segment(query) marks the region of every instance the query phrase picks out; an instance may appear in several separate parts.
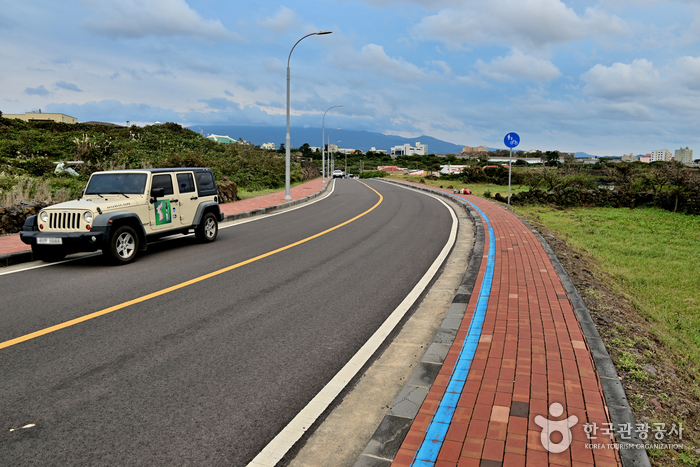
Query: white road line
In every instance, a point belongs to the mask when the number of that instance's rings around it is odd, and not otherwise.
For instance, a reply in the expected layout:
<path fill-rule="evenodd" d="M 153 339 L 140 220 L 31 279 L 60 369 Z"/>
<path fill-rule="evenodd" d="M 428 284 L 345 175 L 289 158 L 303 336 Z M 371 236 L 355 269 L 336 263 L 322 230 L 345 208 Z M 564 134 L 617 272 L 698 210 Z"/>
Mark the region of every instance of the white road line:
<path fill-rule="evenodd" d="M 434 198 L 441 202 L 449 211 L 453 221 L 448 241 L 438 256 L 424 275 L 411 291 L 366 343 L 362 347 L 334 377 L 260 453 L 249 463 L 247 467 L 274 467 L 330 405 L 337 396 L 358 373 L 419 298 L 439 269 L 449 254 L 456 241 L 458 228 L 458 220 L 452 208 L 439 197 L 425 193 L 420 193 Z"/>

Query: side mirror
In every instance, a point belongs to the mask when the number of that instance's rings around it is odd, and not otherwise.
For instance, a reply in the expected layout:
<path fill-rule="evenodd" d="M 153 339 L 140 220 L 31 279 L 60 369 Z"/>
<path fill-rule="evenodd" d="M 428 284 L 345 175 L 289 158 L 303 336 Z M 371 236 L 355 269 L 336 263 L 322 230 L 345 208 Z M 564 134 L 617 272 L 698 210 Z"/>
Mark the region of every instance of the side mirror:
<path fill-rule="evenodd" d="M 161 198 L 164 197 L 164 188 L 152 188 L 150 194 L 152 198 L 151 202 L 154 202 L 157 198 Z"/>

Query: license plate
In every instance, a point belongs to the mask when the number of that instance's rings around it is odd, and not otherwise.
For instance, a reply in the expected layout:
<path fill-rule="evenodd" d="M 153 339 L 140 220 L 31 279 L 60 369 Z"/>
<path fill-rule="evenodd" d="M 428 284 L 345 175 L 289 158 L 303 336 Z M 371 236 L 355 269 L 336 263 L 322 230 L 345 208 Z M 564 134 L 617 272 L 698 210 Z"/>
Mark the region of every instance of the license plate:
<path fill-rule="evenodd" d="M 49 237 L 46 237 L 42 238 L 37 238 L 37 244 L 41 244 L 58 245 L 62 244 L 62 238 Z"/>

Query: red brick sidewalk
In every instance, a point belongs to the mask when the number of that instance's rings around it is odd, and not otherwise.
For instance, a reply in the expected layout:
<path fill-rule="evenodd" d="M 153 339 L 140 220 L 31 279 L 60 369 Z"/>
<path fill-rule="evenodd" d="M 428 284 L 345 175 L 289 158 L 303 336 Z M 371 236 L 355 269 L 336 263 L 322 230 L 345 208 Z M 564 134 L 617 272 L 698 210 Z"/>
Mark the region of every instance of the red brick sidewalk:
<path fill-rule="evenodd" d="M 230 203 L 223 204 L 219 207 L 224 215 L 229 216 L 276 206 L 286 203 L 284 199 L 285 191 L 282 191 L 266 195 Z M 23 243 L 20 239 L 19 234 L 13 234 L 0 237 L 0 257 L 31 251 L 31 247 Z M 292 188 L 290 190 L 293 202 L 317 193 L 329 182 L 323 183 L 320 177 Z"/>
<path fill-rule="evenodd" d="M 426 462 L 417 454 L 424 442 L 429 445 L 436 441 L 426 440 L 426 434 L 448 386 L 474 314 L 477 293 L 485 276 L 490 236 L 486 220 L 480 215 L 486 227 L 485 251 L 474 291 L 456 338 L 392 465 L 396 467 L 414 465 L 433 465 L 441 467 L 580 466 L 621 466 L 618 452 L 607 444 L 614 443 L 606 433 L 611 425 L 598 376 L 579 323 L 558 274 L 539 240 L 519 218 L 495 203 L 473 196 L 461 196 L 480 209 L 489 218 L 495 238 L 495 260 L 493 264 L 493 280 L 481 333 L 457 406 L 435 460 Z M 553 422 L 576 416 L 578 421 L 571 429 L 571 445 L 558 455 L 547 451 L 540 437 L 544 429 L 535 422 L 540 416 Z M 562 435 L 556 433 L 550 438 L 552 451 L 563 440 Z M 595 439 L 589 439 L 584 430 L 585 425 L 596 429 Z M 562 405 L 563 413 L 557 415 L 556 404 Z M 586 444 L 604 445 L 591 450 Z"/>

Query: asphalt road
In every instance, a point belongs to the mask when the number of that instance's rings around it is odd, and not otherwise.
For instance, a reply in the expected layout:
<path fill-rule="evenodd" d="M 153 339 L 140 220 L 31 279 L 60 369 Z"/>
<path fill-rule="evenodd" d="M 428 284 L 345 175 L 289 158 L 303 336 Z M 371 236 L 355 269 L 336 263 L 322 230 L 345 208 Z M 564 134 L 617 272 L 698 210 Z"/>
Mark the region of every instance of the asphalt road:
<path fill-rule="evenodd" d="M 0 465 L 245 465 L 306 405 L 368 339 L 420 279 L 446 243 L 452 221 L 446 207 L 429 196 L 378 182 L 368 182 L 383 198 L 356 180 L 339 180 L 331 197 L 304 208 L 223 229 L 214 244 L 200 245 L 190 236 L 154 245 L 134 263 L 123 267 L 106 266 L 100 256 L 0 276 L 0 343 L 112 307 L 117 309 L 104 315 L 0 349 Z M 241 263 L 329 230 L 377 206 L 373 210 L 347 224 L 305 242 L 245 264 Z M 216 271 L 220 273 L 187 285 L 182 283 Z M 146 299 L 142 298 L 170 287 L 170 291 Z"/>

